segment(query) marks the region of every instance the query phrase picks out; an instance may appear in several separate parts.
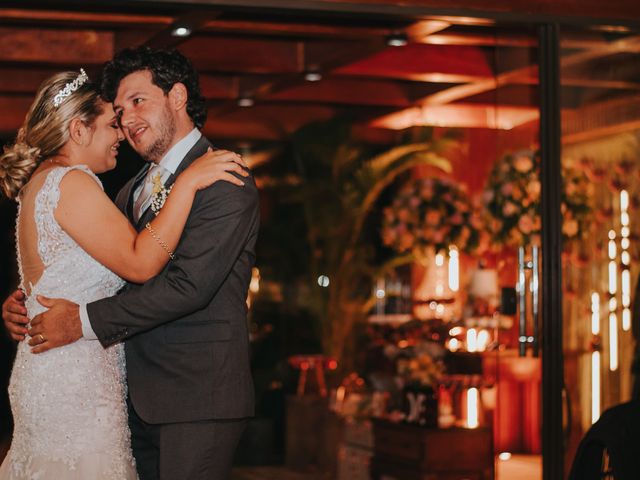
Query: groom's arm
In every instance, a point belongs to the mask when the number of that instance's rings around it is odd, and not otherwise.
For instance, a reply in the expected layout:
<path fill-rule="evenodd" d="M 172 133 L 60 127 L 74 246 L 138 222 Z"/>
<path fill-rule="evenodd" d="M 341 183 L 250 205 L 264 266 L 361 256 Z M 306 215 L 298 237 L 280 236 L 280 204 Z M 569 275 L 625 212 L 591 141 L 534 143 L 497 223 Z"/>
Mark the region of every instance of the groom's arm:
<path fill-rule="evenodd" d="M 220 182 L 198 194 L 176 253 L 176 259 L 170 262 L 165 272 L 142 285 L 133 287 L 116 296 L 100 300 L 87 305 L 87 312 L 92 328 L 102 344 L 106 346 L 204 308 L 211 300 L 232 269 L 235 262 L 245 247 L 249 239 L 258 230 L 255 226 L 258 221 L 258 195 L 254 183 L 247 181 L 243 188 Z"/>

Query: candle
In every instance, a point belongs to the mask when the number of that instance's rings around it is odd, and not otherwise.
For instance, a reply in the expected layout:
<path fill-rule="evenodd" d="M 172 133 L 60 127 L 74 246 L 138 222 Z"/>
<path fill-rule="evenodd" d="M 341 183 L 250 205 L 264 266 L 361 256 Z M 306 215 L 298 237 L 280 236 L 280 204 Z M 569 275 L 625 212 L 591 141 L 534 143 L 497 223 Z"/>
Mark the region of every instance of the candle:
<path fill-rule="evenodd" d="M 479 392 L 477 388 L 469 388 L 467 391 L 467 420 L 466 427 L 472 429 L 479 427 L 479 414 L 478 410 L 479 396 Z"/>

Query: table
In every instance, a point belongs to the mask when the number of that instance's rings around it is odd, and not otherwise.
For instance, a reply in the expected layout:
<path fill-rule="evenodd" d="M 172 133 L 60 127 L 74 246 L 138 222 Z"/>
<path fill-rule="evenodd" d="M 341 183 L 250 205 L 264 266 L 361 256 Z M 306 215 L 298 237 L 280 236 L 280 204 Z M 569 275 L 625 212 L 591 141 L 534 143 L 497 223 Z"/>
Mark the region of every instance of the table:
<path fill-rule="evenodd" d="M 494 476 L 494 460 L 492 430 L 486 427 L 473 429 L 453 428 L 448 429 L 428 428 L 402 423 L 393 423 L 385 420 L 373 419 L 374 441 L 374 453 L 371 463 L 371 480 L 492 480 Z"/>

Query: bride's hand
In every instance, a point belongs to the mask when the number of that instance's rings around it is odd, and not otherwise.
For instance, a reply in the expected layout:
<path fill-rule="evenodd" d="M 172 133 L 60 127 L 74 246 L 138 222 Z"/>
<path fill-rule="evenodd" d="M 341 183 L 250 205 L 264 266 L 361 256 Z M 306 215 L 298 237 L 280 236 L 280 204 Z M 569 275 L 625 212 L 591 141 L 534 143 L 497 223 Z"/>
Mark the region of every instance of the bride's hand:
<path fill-rule="evenodd" d="M 244 182 L 230 172 L 233 172 L 243 177 L 247 177 L 249 174 L 247 170 L 248 166 L 244 161 L 241 156 L 233 152 L 225 150 L 212 150 L 210 147 L 207 152 L 196 160 L 179 176 L 183 181 L 187 179 L 195 190 L 201 190 L 211 185 L 217 181 L 222 180 L 240 186 L 244 186 Z"/>

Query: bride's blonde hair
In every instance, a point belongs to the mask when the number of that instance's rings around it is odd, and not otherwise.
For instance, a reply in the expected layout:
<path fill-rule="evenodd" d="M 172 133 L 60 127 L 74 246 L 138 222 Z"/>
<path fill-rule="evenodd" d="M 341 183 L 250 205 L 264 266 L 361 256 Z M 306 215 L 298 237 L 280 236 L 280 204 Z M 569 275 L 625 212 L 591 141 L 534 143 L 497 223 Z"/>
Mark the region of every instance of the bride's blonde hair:
<path fill-rule="evenodd" d="M 59 106 L 54 106 L 54 99 L 59 92 L 78 77 L 78 72 L 69 71 L 56 74 L 42 83 L 19 131 L 13 145 L 5 146 L 0 157 L 0 189 L 9 199 L 15 199 L 23 185 L 27 183 L 33 172 L 43 160 L 57 154 L 69 139 L 69 124 L 75 117 L 80 119 L 90 127 L 103 111 L 99 93 L 94 85 L 88 82 L 81 85 L 68 96 L 64 98 Z"/>

